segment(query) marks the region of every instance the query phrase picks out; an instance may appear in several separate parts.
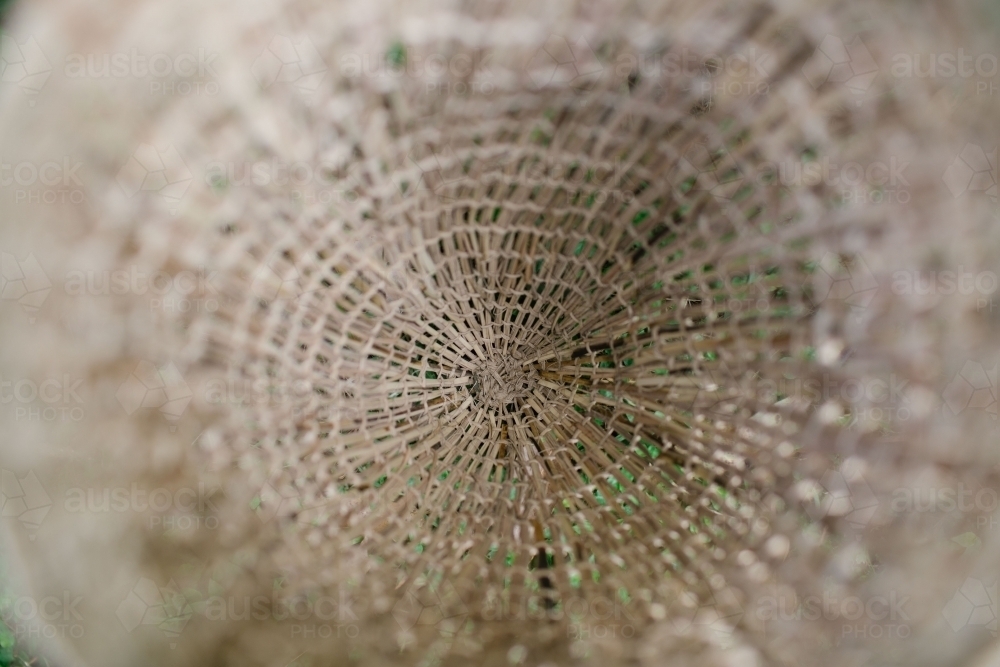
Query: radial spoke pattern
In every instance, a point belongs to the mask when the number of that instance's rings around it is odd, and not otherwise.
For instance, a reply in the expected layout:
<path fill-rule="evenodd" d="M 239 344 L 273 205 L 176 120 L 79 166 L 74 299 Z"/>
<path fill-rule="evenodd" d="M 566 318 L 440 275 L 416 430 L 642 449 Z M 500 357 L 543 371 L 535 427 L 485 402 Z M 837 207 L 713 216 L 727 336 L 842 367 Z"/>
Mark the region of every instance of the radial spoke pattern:
<path fill-rule="evenodd" d="M 460 595 L 560 611 L 576 598 L 639 599 L 652 620 L 678 604 L 679 589 L 725 616 L 745 603 L 748 588 L 770 582 L 769 560 L 784 559 L 797 524 L 811 521 L 807 507 L 796 508 L 794 464 L 805 442 L 837 424 L 817 416 L 817 400 L 780 380 L 816 374 L 809 323 L 825 295 L 817 293 L 817 253 L 824 248 L 820 228 L 837 229 L 837 212 L 823 188 L 801 193 L 759 177 L 780 142 L 755 125 L 684 110 L 698 107 L 691 92 L 659 82 L 634 89 L 628 102 L 599 91 L 526 101 L 516 96 L 441 110 L 448 133 L 414 120 L 400 137 L 396 163 L 389 176 L 360 167 L 340 175 L 357 200 L 334 210 L 332 220 L 308 216 L 262 243 L 256 230 L 223 237 L 225 245 L 247 249 L 233 271 L 235 301 L 211 336 L 221 362 L 245 380 L 305 388 L 281 408 L 252 411 L 253 451 L 264 451 L 276 495 L 258 500 L 280 514 L 287 529 L 326 554 L 363 554 L 395 574 L 401 585 L 456 586 Z M 248 453 L 246 440 L 229 436 L 239 457 Z"/>

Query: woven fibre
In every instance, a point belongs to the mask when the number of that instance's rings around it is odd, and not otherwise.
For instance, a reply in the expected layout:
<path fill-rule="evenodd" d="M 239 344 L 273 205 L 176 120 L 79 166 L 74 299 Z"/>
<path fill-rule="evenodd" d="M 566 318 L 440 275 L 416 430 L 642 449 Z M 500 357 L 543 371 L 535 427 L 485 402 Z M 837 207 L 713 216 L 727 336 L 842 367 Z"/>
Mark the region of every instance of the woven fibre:
<path fill-rule="evenodd" d="M 31 247 L 47 269 L 212 275 L 185 295 L 211 308 L 170 309 L 152 305 L 148 293 L 79 294 L 58 283 L 29 322 L 13 307 L 3 320 L 3 364 L 14 377 L 83 377 L 87 395 L 83 421 L 66 425 L 11 421 L 4 469 L 33 470 L 56 503 L 30 541 L 11 529 L 33 594 L 83 595 L 86 633 L 44 644 L 57 664 L 906 665 L 968 664 L 993 638 L 957 636 L 941 612 L 966 577 L 984 577 L 999 554 L 996 532 L 976 530 L 996 512 L 938 514 L 893 512 L 897 489 L 921 485 L 997 489 L 996 412 L 948 412 L 942 392 L 970 358 L 996 367 L 998 319 L 965 293 L 936 299 L 890 289 L 895 275 L 959 266 L 974 272 L 995 270 L 998 250 L 995 197 L 952 197 L 941 176 L 965 141 L 997 141 L 987 99 L 961 97 L 937 80 L 888 76 L 892 55 L 977 44 L 979 15 L 922 2 L 320 2 L 273 1 L 211 6 L 183 2 L 25 3 L 13 17 L 13 28 L 35 36 L 55 53 L 188 52 L 195 45 L 218 53 L 215 95 L 147 95 L 134 81 L 53 75 L 32 107 L 3 99 L 3 137 L 13 154 L 66 153 L 85 162 L 85 204 L 4 204 L 3 247 Z M 213 489 L 195 527 L 166 529 L 143 512 L 74 512 L 63 499 L 75 489 L 131 488 Z M 175 149 L 192 177 L 163 172 L 186 190 L 122 193 L 122 169 L 140 145 Z M 883 618 L 766 613 L 830 598 L 907 600 L 895 632 Z M 282 618 L 241 618 L 230 610 L 253 598 L 340 602 L 318 629 Z M 905 200 L 868 180 L 810 179 L 807 165 L 892 164 L 905 161 Z M 136 581 L 154 582 L 163 601 L 163 618 L 128 628 L 121 602 Z M 823 73 L 830 35 L 847 44 L 864 85 Z M 163 392 L 159 401 L 128 405 L 122 387 L 131 376 Z M 265 75 L 283 44 L 297 44 L 298 74 Z M 257 180 L 256 165 L 310 165 L 310 175 Z M 973 531 L 975 549 L 951 539 Z"/>

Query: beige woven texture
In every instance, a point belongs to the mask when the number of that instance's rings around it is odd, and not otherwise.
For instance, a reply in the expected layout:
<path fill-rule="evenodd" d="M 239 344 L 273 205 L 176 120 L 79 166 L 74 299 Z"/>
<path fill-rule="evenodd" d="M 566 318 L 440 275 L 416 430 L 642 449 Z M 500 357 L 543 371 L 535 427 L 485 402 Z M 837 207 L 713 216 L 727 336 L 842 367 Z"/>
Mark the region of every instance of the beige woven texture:
<path fill-rule="evenodd" d="M 131 82 L 53 75 L 33 107 L 4 100 L 3 138 L 15 156 L 50 151 L 86 161 L 85 205 L 5 206 L 4 247 L 26 242 L 47 268 L 213 273 L 193 294 L 213 308 L 151 308 L 148 294 L 72 295 L 59 283 L 32 319 L 4 315 L 2 360 L 12 375 L 83 377 L 88 398 L 83 422 L 51 425 L 11 421 L 4 469 L 35 471 L 55 504 L 30 541 L 10 527 L 32 594 L 82 594 L 86 633 L 42 643 L 58 664 L 313 665 L 345 664 L 956 665 L 987 659 L 990 632 L 956 633 L 943 610 L 966 579 L 996 581 L 996 507 L 944 514 L 895 511 L 899 488 L 997 489 L 996 409 L 949 411 L 941 396 L 969 359 L 995 369 L 998 319 L 970 293 L 931 298 L 890 288 L 896 275 L 959 267 L 977 274 L 998 267 L 996 195 L 954 197 L 941 176 L 965 143 L 997 144 L 995 103 L 941 80 L 891 76 L 893 54 L 990 50 L 977 35 L 989 17 L 931 3 L 707 2 L 259 2 L 210 7 L 195 3 L 25 3 L 13 27 L 64 53 L 215 51 L 217 95 L 151 96 Z M 142 512 L 72 512 L 63 500 L 72 489 L 129 487 L 213 490 L 194 524 L 165 530 Z M 194 179 L 176 197 L 155 189 L 125 196 L 120 169 L 141 145 L 175 148 Z M 888 165 L 906 163 L 903 189 L 867 178 L 809 179 L 806 164 Z M 241 619 L 231 609 L 255 598 L 304 601 L 307 619 Z M 164 611 L 130 625 L 124 599 L 152 581 Z M 247 164 L 309 164 L 310 177 L 254 181 Z M 131 374 L 164 392 L 130 411 L 120 389 Z M 278 73 L 282 45 L 298 44 L 296 74 Z M 833 612 L 802 616 L 816 600 L 833 600 Z M 851 601 L 879 602 L 855 617 Z M 851 62 L 830 61 L 842 46 Z"/>

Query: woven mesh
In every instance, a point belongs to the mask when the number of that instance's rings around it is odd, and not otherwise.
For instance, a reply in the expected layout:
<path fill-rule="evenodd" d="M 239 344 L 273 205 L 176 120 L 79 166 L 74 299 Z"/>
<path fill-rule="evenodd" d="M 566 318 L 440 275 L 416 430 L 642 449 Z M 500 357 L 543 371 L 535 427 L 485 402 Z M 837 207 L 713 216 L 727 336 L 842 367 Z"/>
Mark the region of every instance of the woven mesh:
<path fill-rule="evenodd" d="M 91 565 L 91 573 L 123 567 L 180 585 L 183 640 L 163 662 L 309 664 L 349 658 L 372 664 L 629 662 L 647 664 L 865 664 L 865 660 L 953 660 L 972 650 L 942 638 L 937 590 L 913 588 L 906 636 L 874 638 L 875 619 L 861 618 L 845 639 L 841 617 L 810 624 L 760 613 L 762 602 L 886 594 L 938 569 L 952 551 L 925 543 L 923 517 L 893 518 L 886 508 L 893 489 L 928 472 L 994 486 L 995 454 L 983 450 L 981 424 L 947 419 L 932 405 L 957 357 L 941 349 L 941 341 L 982 340 L 983 321 L 955 333 L 955 317 L 971 317 L 972 299 L 927 307 L 881 290 L 894 268 L 933 266 L 932 249 L 988 266 L 991 250 L 962 245 L 981 230 L 983 209 L 972 209 L 951 234 L 939 220 L 959 220 L 940 186 L 940 98 L 921 84 L 894 88 L 879 77 L 863 92 L 813 76 L 823 36 L 890 22 L 851 7 L 677 2 L 623 9 L 604 2 L 536 9 L 515 4 L 360 8 L 302 3 L 260 8 L 241 18 L 207 12 L 198 23 L 231 22 L 224 44 L 235 57 L 222 99 L 198 98 L 151 107 L 149 117 L 94 122 L 113 136 L 178 147 L 189 165 L 231 164 L 176 202 L 113 197 L 115 169 L 90 185 L 94 211 L 76 211 L 50 225 L 68 234 L 53 251 L 73 260 L 107 247 L 107 266 L 133 264 L 171 273 L 211 265 L 221 297 L 212 312 L 153 312 L 134 294 L 93 303 L 52 297 L 67 316 L 54 335 L 125 326 L 118 351 L 80 342 L 77 364 L 97 386 L 130 371 L 140 359 L 171 359 L 188 386 L 249 387 L 240 398 L 193 402 L 168 420 L 153 410 L 123 417 L 114 405 L 88 415 L 99 436 L 77 434 L 73 449 L 115 465 L 84 471 L 75 463 L 47 463 L 63 480 L 142 480 L 171 487 L 214 480 L 225 490 L 213 501 L 224 530 L 161 534 L 121 516 L 88 530 L 131 545 L 117 562 Z M 352 597 L 359 637 L 292 637 L 281 624 L 201 622 L 197 604 L 213 593 L 272 594 Z M 323 62 L 341 64 L 315 92 L 299 79 L 261 89 L 242 82 L 272 15 L 314 44 Z M 862 165 L 920 151 L 907 203 L 872 197 L 875 188 L 788 177 L 783 168 L 828 160 Z M 129 635 L 123 657 L 91 636 L 74 647 L 96 665 L 160 654 L 159 639 Z M 255 183 L 244 164 L 271 160 L 322 165 L 311 182 Z M 454 72 L 394 76 L 387 62 L 404 67 L 433 55 L 477 65 Z M 888 30 L 866 40 L 876 60 L 920 41 Z M 906 389 L 889 397 L 845 394 L 843 386 L 897 377 Z M 722 65 L 727 56 L 751 52 L 768 63 L 763 76 Z M 376 54 L 385 70 L 354 77 L 347 66 L 357 54 Z M 649 68 L 649 55 L 691 58 L 694 69 Z M 121 148 L 66 138 L 111 165 Z M 108 111 L 133 94 L 116 88 L 93 103 Z M 150 17 L 178 17 L 183 9 L 147 9 Z M 149 34 L 138 18 L 121 39 Z M 49 523 L 75 535 L 71 517 Z M 66 100 L 88 92 L 67 85 Z"/>

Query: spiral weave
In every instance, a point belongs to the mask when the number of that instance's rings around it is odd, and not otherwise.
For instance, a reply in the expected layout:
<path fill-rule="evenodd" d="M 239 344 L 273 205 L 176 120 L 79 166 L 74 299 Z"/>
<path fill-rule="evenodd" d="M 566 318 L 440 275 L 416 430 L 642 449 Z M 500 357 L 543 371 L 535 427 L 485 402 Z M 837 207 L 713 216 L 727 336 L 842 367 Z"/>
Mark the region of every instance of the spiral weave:
<path fill-rule="evenodd" d="M 995 197 L 955 199 L 940 180 L 956 132 L 986 116 L 976 105 L 957 107 L 930 81 L 893 82 L 878 67 L 894 54 L 971 33 L 962 16 L 942 20 L 924 3 L 905 20 L 895 3 L 697 2 L 617 3 L 293 2 L 207 9 L 190 3 L 119 2 L 125 19 L 111 27 L 74 4 L 58 16 L 54 4 L 26 5 L 22 23 L 83 53 L 148 39 L 168 50 L 205 42 L 223 53 L 219 95 L 145 99 L 126 83 L 53 81 L 30 112 L 7 103 L 4 135 L 19 147 L 55 127 L 59 143 L 88 158 L 87 205 L 20 211 L 22 234 L 44 241 L 47 264 L 107 271 L 136 265 L 149 273 L 213 272 L 188 298 L 212 298 L 210 309 L 156 310 L 146 295 L 76 296 L 54 289 L 34 324 L 5 323 L 4 364 L 24 370 L 70 368 L 94 388 L 83 428 L 44 431 L 18 423 L 10 467 L 31 465 L 50 492 L 88 485 L 218 488 L 203 514 L 221 528 L 158 531 L 132 514 L 75 517 L 57 504 L 24 552 L 36 587 L 87 591 L 99 631 L 51 649 L 72 664 L 326 664 L 343 659 L 368 664 L 960 664 L 985 645 L 958 641 L 940 617 L 951 590 L 998 554 L 995 535 L 959 555 L 950 539 L 980 521 L 979 515 L 936 518 L 891 512 L 893 491 L 923 481 L 997 488 L 993 420 L 943 411 L 940 396 L 969 353 L 996 360 L 996 322 L 969 296 L 929 303 L 888 289 L 895 271 L 949 266 L 990 267 L 996 259 Z M 356 635 L 297 635 L 275 619 L 212 620 L 213 600 L 279 595 L 284 599 L 340 599 Z M 866 599 L 905 596 L 906 633 L 890 636 L 879 619 L 823 615 L 804 632 L 800 616 L 768 613 L 826 597 Z M 120 585 L 139 576 L 166 583 L 162 633 L 121 631 Z M 906 201 L 868 179 L 811 180 L 809 165 L 886 163 L 909 158 Z M 164 162 L 164 186 L 122 194 L 123 167 L 135 147 L 170 146 L 184 159 Z M 129 410 L 122 378 L 162 391 Z M 311 167 L 261 181 L 257 167 L 277 163 Z M 829 35 L 841 35 L 850 63 L 829 61 Z M 884 381 L 903 390 L 853 392 Z"/>

